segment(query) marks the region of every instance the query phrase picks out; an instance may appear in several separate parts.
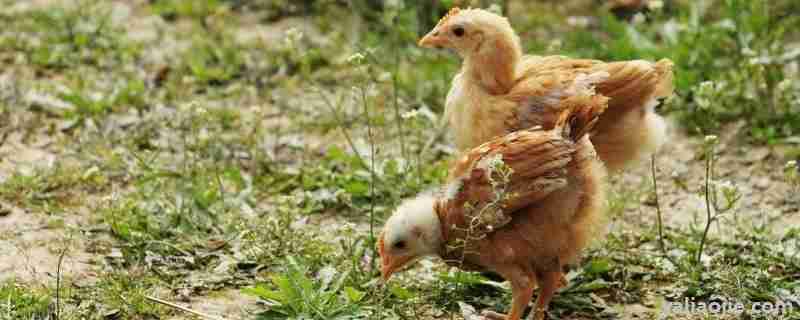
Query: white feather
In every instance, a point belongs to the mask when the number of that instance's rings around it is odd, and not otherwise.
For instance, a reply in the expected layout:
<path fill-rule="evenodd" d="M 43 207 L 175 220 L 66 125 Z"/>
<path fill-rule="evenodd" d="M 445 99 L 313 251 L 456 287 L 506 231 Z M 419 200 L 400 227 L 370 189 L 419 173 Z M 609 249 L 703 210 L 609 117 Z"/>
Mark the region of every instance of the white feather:
<path fill-rule="evenodd" d="M 404 201 L 387 221 L 384 230 L 384 238 L 389 244 L 394 243 L 399 240 L 406 240 L 409 244 L 409 249 L 414 250 L 416 255 L 421 256 L 433 254 L 437 253 L 441 243 L 441 231 L 439 218 L 435 211 L 434 206 L 437 200 L 436 194 L 430 192 L 421 194 L 414 198 Z M 413 230 L 419 230 L 421 234 L 418 237 Z"/>
<path fill-rule="evenodd" d="M 642 148 L 644 152 L 648 154 L 656 151 L 665 143 L 667 135 L 667 129 L 668 125 L 664 118 L 657 114 L 653 110 L 658 103 L 657 99 L 652 99 L 646 106 L 646 110 L 647 110 L 644 121 L 646 130 L 645 147 Z"/>
<path fill-rule="evenodd" d="M 603 71 L 587 74 L 581 74 L 577 75 L 571 87 L 566 90 L 567 95 L 588 95 L 590 96 L 595 94 L 594 90 L 594 86 L 610 77 L 610 73 Z"/>
<path fill-rule="evenodd" d="M 459 179 L 455 179 L 451 182 L 446 185 L 444 196 L 444 199 L 447 200 L 455 199 L 456 196 L 461 189 L 463 185 L 463 181 L 460 177 Z"/>

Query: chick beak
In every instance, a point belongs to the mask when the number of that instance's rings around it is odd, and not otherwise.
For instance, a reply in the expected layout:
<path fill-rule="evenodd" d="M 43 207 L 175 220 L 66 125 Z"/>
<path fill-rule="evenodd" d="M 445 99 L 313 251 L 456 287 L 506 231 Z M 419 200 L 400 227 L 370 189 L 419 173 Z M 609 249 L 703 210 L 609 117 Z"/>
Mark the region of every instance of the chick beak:
<path fill-rule="evenodd" d="M 392 265 L 392 264 L 391 260 L 386 257 L 382 258 L 382 264 L 381 273 L 383 282 L 387 282 L 390 278 L 395 269 Z"/>
<path fill-rule="evenodd" d="M 422 38 L 418 43 L 419 46 L 427 48 L 440 48 L 444 47 L 448 40 L 441 33 L 438 29 L 434 29 Z"/>
<path fill-rule="evenodd" d="M 383 281 L 387 282 L 395 271 L 403 266 L 408 263 L 412 258 L 408 256 L 402 256 L 395 259 L 389 256 L 383 256 L 382 259 L 382 265 L 381 272 Z"/>

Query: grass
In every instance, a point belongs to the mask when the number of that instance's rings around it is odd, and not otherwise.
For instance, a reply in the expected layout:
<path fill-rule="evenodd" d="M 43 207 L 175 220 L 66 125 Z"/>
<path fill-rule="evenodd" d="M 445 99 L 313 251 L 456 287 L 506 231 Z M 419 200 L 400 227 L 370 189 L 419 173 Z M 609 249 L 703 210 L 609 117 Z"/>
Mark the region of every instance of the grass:
<path fill-rule="evenodd" d="M 28 319 L 32 318 L 43 317 L 48 314 L 49 309 L 50 297 L 45 293 L 32 290 L 17 284 L 13 281 L 7 281 L 0 284 L 0 309 L 3 314 L 0 319 Z"/>
<path fill-rule="evenodd" d="M 265 301 L 250 316 L 263 319 L 292 318 L 445 318 L 459 312 L 459 302 L 497 310 L 507 309 L 511 294 L 506 287 L 479 274 L 459 272 L 427 263 L 384 285 L 379 284 L 374 240 L 382 223 L 399 201 L 444 181 L 453 151 L 439 131 L 442 103 L 458 65 L 454 58 L 415 47 L 425 15 L 409 2 L 376 10 L 373 1 L 331 2 L 311 1 L 291 6 L 284 1 L 158 1 L 129 7 L 127 15 L 115 5 L 89 1 L 63 2 L 59 6 L 0 12 L 0 104 L 0 147 L 23 145 L 56 156 L 52 167 L 35 157 L 36 169 L 6 175 L 0 161 L 0 205 L 21 208 L 27 216 L 42 213 L 80 218 L 82 225 L 69 249 L 94 253 L 94 285 L 66 273 L 58 290 L 53 277 L 40 284 L 15 279 L 0 283 L 0 316 L 71 319 L 147 319 L 179 316 L 179 311 L 152 304 L 147 295 L 189 305 L 192 298 L 231 289 Z M 677 62 L 677 95 L 665 104 L 663 112 L 678 120 L 684 132 L 721 135 L 740 122 L 740 145 L 719 145 L 717 151 L 766 144 L 794 150 L 800 129 L 797 62 L 796 18 L 786 13 L 799 8 L 791 1 L 755 2 L 728 0 L 710 2 L 710 7 L 675 1 L 648 13 L 644 22 L 621 22 L 598 7 L 569 3 L 576 13 L 548 3 L 513 1 L 511 18 L 531 52 L 610 59 L 669 58 Z M 636 184 L 618 180 L 609 197 L 609 214 L 617 226 L 569 272 L 570 285 L 559 293 L 550 312 L 552 318 L 620 317 L 626 306 L 692 298 L 707 301 L 731 299 L 745 303 L 786 300 L 798 294 L 800 232 L 794 228 L 779 233 L 758 219 L 735 221 L 729 213 L 682 227 L 666 224 L 660 234 L 642 199 L 650 197 L 652 182 L 649 177 Z M 707 184 L 659 178 L 659 190 L 683 189 L 724 202 L 725 196 L 711 178 Z M 702 149 L 688 166 L 703 168 L 725 165 L 712 162 Z M 570 15 L 585 15 L 592 19 L 587 27 L 563 24 Z M 734 226 L 727 237 L 703 234 L 722 225 Z M 137 19 L 155 19 L 150 28 L 128 26 Z M 785 180 L 796 185 L 797 171 L 786 165 Z M 668 197 L 659 199 L 666 218 L 672 214 Z M 658 165 L 668 165 L 668 157 L 660 156 Z M 57 317 L 52 314 L 55 305 L 62 306 Z M 0 238 L 16 240 L 16 232 Z"/>
<path fill-rule="evenodd" d="M 36 208 L 43 211 L 48 212 L 54 209 L 74 207 L 82 203 L 80 196 L 83 192 L 101 192 L 108 181 L 106 177 L 99 173 L 96 168 L 83 168 L 67 166 L 56 166 L 51 169 L 45 170 L 40 170 L 28 175 L 24 174 L 16 174 L 8 178 L 0 187 L 0 199 L 22 206 L 30 208 Z M 86 189 L 82 191 L 74 188 L 75 184 Z"/>

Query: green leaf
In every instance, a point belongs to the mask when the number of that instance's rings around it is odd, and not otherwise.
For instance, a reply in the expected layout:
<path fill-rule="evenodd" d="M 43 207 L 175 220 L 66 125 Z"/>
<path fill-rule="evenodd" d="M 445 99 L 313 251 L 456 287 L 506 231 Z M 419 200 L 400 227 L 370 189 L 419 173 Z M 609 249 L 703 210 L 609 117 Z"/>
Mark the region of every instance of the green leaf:
<path fill-rule="evenodd" d="M 289 305 L 296 301 L 300 301 L 302 298 L 301 292 L 293 285 L 289 278 L 282 276 L 278 275 L 274 275 L 271 279 L 273 283 L 277 286 L 283 303 Z"/>
<path fill-rule="evenodd" d="M 595 276 L 600 275 L 607 273 L 612 270 L 612 260 L 605 258 L 598 258 L 594 259 L 585 266 L 584 269 L 587 274 Z"/>
<path fill-rule="evenodd" d="M 290 313 L 288 313 L 282 310 L 276 309 L 272 309 L 267 311 L 259 313 L 256 318 L 256 319 L 261 320 L 282 320 L 286 319 L 290 317 Z"/>
<path fill-rule="evenodd" d="M 336 146 L 332 146 L 327 149 L 326 153 L 326 157 L 328 160 L 337 161 L 337 160 L 341 161 L 346 159 L 347 157 L 346 153 L 340 148 Z"/>
<path fill-rule="evenodd" d="M 253 287 L 249 287 L 241 289 L 243 293 L 258 297 L 266 300 L 270 300 L 274 301 L 278 303 L 286 303 L 285 298 L 281 292 L 276 291 L 268 289 L 262 285 L 257 285 Z"/>
<path fill-rule="evenodd" d="M 369 184 L 365 182 L 361 181 L 349 181 L 344 187 L 345 191 L 352 195 L 357 196 L 364 196 L 368 195 L 369 191 Z"/>
<path fill-rule="evenodd" d="M 223 173 L 223 176 L 227 179 L 233 181 L 239 188 L 243 188 L 245 184 L 245 181 L 243 177 L 239 168 L 235 167 L 226 167 Z"/>
<path fill-rule="evenodd" d="M 597 290 L 609 288 L 610 284 L 602 279 L 597 279 L 588 283 L 584 283 L 569 291 L 574 292 L 592 292 Z"/>
<path fill-rule="evenodd" d="M 401 300 L 408 300 L 413 298 L 414 296 L 411 292 L 403 287 L 392 285 L 389 289 L 390 293 L 396 297 Z"/>
<path fill-rule="evenodd" d="M 349 286 L 348 286 L 344 288 L 345 296 L 346 296 L 349 303 L 357 303 L 361 301 L 364 297 L 366 293 Z"/>

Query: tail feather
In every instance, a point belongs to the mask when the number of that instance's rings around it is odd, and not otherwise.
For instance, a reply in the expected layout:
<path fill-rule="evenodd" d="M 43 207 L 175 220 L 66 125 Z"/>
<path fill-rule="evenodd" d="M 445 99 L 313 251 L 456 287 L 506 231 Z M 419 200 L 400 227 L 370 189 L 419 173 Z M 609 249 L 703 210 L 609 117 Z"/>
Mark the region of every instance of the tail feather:
<path fill-rule="evenodd" d="M 595 70 L 608 72 L 610 76 L 596 87 L 598 92 L 610 98 L 609 107 L 606 118 L 615 123 L 617 117 L 621 117 L 628 112 L 643 108 L 649 99 L 669 96 L 672 91 L 672 62 L 666 58 L 655 63 L 639 60 L 607 63 L 595 66 Z"/>
<path fill-rule="evenodd" d="M 673 67 L 674 65 L 672 61 L 668 59 L 662 59 L 655 63 L 655 68 L 658 80 L 655 90 L 654 94 L 654 98 L 658 98 L 667 97 L 672 94 L 674 90 L 673 81 L 674 76 L 673 71 Z"/>
<path fill-rule="evenodd" d="M 610 63 L 596 66 L 599 69 L 608 72 L 611 77 L 596 87 L 598 92 L 610 98 L 608 109 L 596 125 L 591 140 L 599 156 L 610 171 L 617 171 L 644 155 L 655 151 L 664 140 L 666 124 L 663 118 L 653 111 L 659 99 L 670 96 L 673 91 L 673 63 L 666 58 L 654 63 L 640 60 Z"/>

